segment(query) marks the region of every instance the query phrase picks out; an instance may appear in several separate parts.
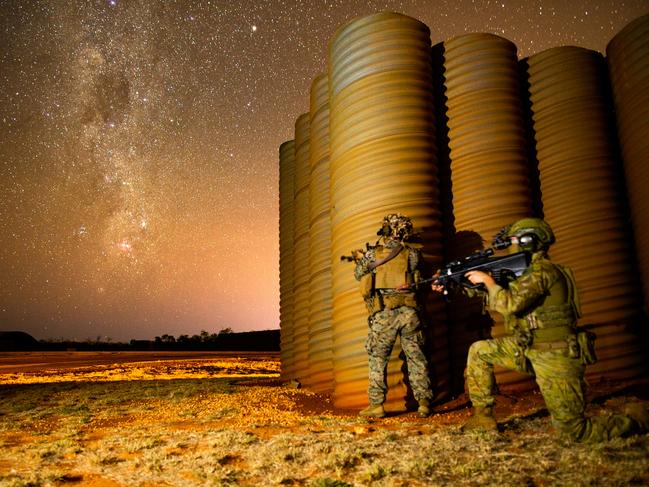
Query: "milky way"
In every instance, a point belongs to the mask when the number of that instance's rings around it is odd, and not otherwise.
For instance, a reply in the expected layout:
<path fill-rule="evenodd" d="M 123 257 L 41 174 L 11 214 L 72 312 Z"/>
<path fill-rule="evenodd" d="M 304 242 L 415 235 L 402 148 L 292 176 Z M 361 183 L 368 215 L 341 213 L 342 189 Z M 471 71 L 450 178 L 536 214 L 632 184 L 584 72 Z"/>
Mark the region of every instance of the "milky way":
<path fill-rule="evenodd" d="M 625 24 L 649 11 L 647 1 L 546 1 L 542 2 L 480 1 L 263 1 L 39 1 L 14 0 L 0 4 L 0 330 L 24 330 L 39 338 L 149 338 L 163 334 L 190 334 L 230 327 L 237 331 L 278 327 L 278 147 L 293 136 L 295 118 L 308 110 L 308 94 L 312 79 L 326 70 L 327 44 L 336 28 L 353 18 L 385 9 L 410 15 L 429 25 L 433 44 L 469 32 L 492 32 L 516 43 L 521 58 L 558 45 L 575 45 L 603 51 L 608 42 Z"/>

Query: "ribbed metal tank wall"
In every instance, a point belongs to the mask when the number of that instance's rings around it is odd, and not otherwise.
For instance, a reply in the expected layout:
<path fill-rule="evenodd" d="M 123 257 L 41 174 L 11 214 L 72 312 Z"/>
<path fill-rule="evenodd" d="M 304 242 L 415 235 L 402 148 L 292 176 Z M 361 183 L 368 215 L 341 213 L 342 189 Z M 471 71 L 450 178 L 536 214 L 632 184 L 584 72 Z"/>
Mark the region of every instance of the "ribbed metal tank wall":
<path fill-rule="evenodd" d="M 337 30 L 329 44 L 329 63 L 331 163 L 333 309 L 334 374 L 335 378 L 334 403 L 337 407 L 358 408 L 367 404 L 367 356 L 364 346 L 367 330 L 367 312 L 353 274 L 353 264 L 340 262 L 340 257 L 368 242 L 373 245 L 383 217 L 389 213 L 399 212 L 410 216 L 416 229 L 423 230 L 424 254 L 429 261 L 439 263 L 441 235 L 433 131 L 429 29 L 422 23 L 409 17 L 392 13 L 380 13 L 351 21 Z M 394 410 L 405 408 L 405 391 L 397 346 L 393 352 L 388 373 L 389 392 L 387 407 Z"/>
<path fill-rule="evenodd" d="M 533 204 L 529 178 L 530 171 L 526 156 L 526 138 L 517 59 L 516 46 L 506 39 L 490 34 L 477 33 L 460 36 L 443 43 L 443 65 L 450 158 L 450 165 L 454 219 L 454 230 L 458 238 L 476 232 L 489 245 L 494 234 L 505 225 L 532 214 Z M 520 374 L 502 369 L 496 369 L 498 383 L 519 387 L 530 387 L 530 381 Z M 451 342 L 458 340 L 452 333 L 462 333 L 463 328 L 470 327 L 473 323 L 454 323 L 450 325 Z M 505 335 L 503 323 L 497 320 L 490 334 L 495 337 Z M 470 316 L 456 314 L 455 319 L 479 322 L 485 318 L 477 314 Z M 464 244 L 475 242 L 476 238 L 466 238 Z M 449 254 L 458 249 L 448 249 Z"/>
<path fill-rule="evenodd" d="M 571 267 L 578 283 L 582 312 L 580 323 L 594 325 L 598 337 L 596 346 L 599 362 L 586 370 L 590 378 L 630 378 L 643 373 L 645 359 L 634 329 L 638 325 L 641 308 L 640 288 L 636 272 L 619 165 L 616 157 L 614 125 L 610 121 L 612 114 L 608 96 L 608 85 L 605 61 L 600 53 L 582 48 L 567 46 L 548 50 L 528 58 L 529 88 L 545 220 L 553 227 L 558 242 L 549 249 L 553 260 Z"/>
<path fill-rule="evenodd" d="M 644 300 L 645 309 L 649 309 L 649 199 L 646 192 L 649 187 L 649 15 L 645 15 L 630 23 L 611 40 L 606 50 L 611 83 L 617 116 L 617 126 L 627 184 L 629 206 L 634 229 L 635 245 L 640 269 L 637 273 L 643 278 Z"/>
<path fill-rule="evenodd" d="M 293 263 L 294 287 L 293 310 L 294 323 L 293 344 L 295 367 L 295 378 L 305 385 L 309 385 L 309 323 L 310 273 L 309 268 L 310 224 L 309 201 L 310 167 L 309 159 L 310 153 L 310 116 L 308 112 L 298 117 L 295 124 L 295 187 L 294 210 L 294 258 Z"/>
<path fill-rule="evenodd" d="M 317 392 L 333 392 L 333 360 L 332 315 L 331 227 L 330 206 L 329 109 L 328 77 L 325 73 L 315 78 L 311 86 L 310 95 L 310 166 L 311 170 L 310 185 L 310 259 L 309 360 L 311 389 Z"/>
<path fill-rule="evenodd" d="M 294 196 L 295 162 L 295 140 L 290 140 L 280 145 L 279 152 L 279 212 L 279 242 L 280 250 L 279 273 L 280 303 L 280 338 L 281 348 L 280 352 L 281 370 L 281 375 L 284 380 L 294 378 L 293 335 L 293 289 L 294 277 L 293 272 Z"/>

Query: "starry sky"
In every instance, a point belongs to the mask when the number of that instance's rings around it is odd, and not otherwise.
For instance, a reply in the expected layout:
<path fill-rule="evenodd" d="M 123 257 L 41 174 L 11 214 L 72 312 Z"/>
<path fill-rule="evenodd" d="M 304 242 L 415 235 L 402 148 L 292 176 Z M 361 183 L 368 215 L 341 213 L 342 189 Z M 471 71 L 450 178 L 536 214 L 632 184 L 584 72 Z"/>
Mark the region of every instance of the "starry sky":
<path fill-rule="evenodd" d="M 235 332 L 279 327 L 278 145 L 294 137 L 294 120 L 308 109 L 311 80 L 326 69 L 328 40 L 340 25 L 359 16 L 387 10 L 410 15 L 429 25 L 433 44 L 470 32 L 490 32 L 514 41 L 522 58 L 559 45 L 576 45 L 604 52 L 609 40 L 632 20 L 649 12 L 649 1 L 571 0 L 526 1 L 452 0 L 422 1 L 292 0 L 0 0 L 0 330 L 24 330 L 38 339 L 149 339 L 161 335 L 213 333 L 230 326 Z"/>

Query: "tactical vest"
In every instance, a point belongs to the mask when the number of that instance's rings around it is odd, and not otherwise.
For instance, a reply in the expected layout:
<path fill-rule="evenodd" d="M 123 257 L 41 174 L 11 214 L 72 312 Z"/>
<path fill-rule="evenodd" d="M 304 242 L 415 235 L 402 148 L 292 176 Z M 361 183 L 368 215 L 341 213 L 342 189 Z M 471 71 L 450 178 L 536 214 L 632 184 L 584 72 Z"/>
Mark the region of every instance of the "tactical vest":
<path fill-rule="evenodd" d="M 361 292 L 366 301 L 368 311 L 372 314 L 387 309 L 394 309 L 402 306 L 417 307 L 417 303 L 414 292 L 394 292 L 396 287 L 405 283 L 413 284 L 413 277 L 409 269 L 409 248 L 405 245 L 403 250 L 392 259 L 376 268 L 372 273 L 366 275 L 361 278 Z M 388 256 L 391 250 L 384 247 L 377 247 L 375 251 L 375 257 L 378 261 Z"/>
<path fill-rule="evenodd" d="M 524 317 L 526 328 L 533 335 L 535 342 L 545 342 L 561 340 L 574 333 L 577 321 L 580 316 L 580 308 L 574 275 L 570 269 L 553 263 L 559 274 L 552 284 L 547 295 L 543 297 L 541 303 L 530 313 Z"/>
<path fill-rule="evenodd" d="M 393 289 L 405 283 L 411 284 L 412 282 L 409 270 L 409 251 L 408 247 L 404 247 L 402 251 L 389 261 L 376 268 L 375 289 Z M 386 257 L 390 254 L 390 249 L 383 247 L 378 247 L 375 252 L 376 260 L 382 259 Z"/>

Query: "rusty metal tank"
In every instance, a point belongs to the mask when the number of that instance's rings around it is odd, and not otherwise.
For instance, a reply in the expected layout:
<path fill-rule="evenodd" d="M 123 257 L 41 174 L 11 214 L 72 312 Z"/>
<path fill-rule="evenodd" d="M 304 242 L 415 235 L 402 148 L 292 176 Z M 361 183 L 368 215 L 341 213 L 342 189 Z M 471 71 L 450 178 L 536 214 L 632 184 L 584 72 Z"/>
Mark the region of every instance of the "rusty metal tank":
<path fill-rule="evenodd" d="M 414 19 L 395 13 L 379 13 L 354 20 L 340 27 L 331 39 L 329 48 L 330 137 L 333 307 L 332 318 L 335 386 L 334 403 L 337 407 L 358 408 L 367 405 L 367 354 L 363 346 L 367 335 L 367 312 L 360 293 L 359 286 L 353 275 L 354 265 L 340 260 L 340 256 L 349 255 L 351 251 L 376 242 L 378 230 L 385 214 L 402 213 L 411 217 L 415 227 L 422 235 L 424 257 L 433 265 L 441 263 L 441 234 L 438 198 L 438 186 L 433 129 L 429 27 Z M 388 409 L 403 410 L 407 404 L 407 395 L 398 346 L 395 346 L 388 369 Z M 447 361 L 441 346 L 437 360 Z M 446 333 L 440 324 L 439 329 L 442 336 Z"/>
<path fill-rule="evenodd" d="M 630 23 L 611 40 L 606 50 L 610 79 L 617 118 L 617 127 L 621 149 L 628 193 L 628 200 L 633 227 L 640 275 L 644 278 L 643 291 L 645 309 L 649 309 L 649 199 L 646 194 L 649 183 L 649 15 L 645 15 Z"/>
<path fill-rule="evenodd" d="M 295 185 L 294 208 L 294 235 L 293 274 L 294 278 L 293 315 L 294 326 L 293 335 L 293 344 L 296 379 L 305 385 L 309 386 L 309 337 L 310 259 L 310 224 L 309 201 L 310 169 L 310 113 L 304 113 L 297 118 L 295 125 Z"/>
<path fill-rule="evenodd" d="M 295 174 L 295 140 L 283 142 L 279 149 L 279 278 L 280 300 L 280 347 L 281 377 L 285 380 L 293 378 L 293 284 L 294 280 L 293 269 L 294 182 Z"/>
<path fill-rule="evenodd" d="M 594 378 L 629 378 L 642 375 L 646 361 L 643 350 L 639 348 L 638 329 L 641 312 L 640 284 L 635 269 L 631 231 L 629 226 L 617 152 L 615 130 L 609 98 L 606 65 L 601 53 L 578 47 L 565 46 L 550 49 L 530 57 L 527 61 L 532 115 L 545 220 L 551 225 L 558 241 L 549 250 L 553 260 L 572 268 L 578 285 L 582 311 L 581 325 L 591 325 L 597 335 L 596 349 L 599 361 L 587 369 L 587 376 Z"/>
<path fill-rule="evenodd" d="M 505 225 L 532 214 L 534 210 L 533 193 L 530 183 L 530 167 L 527 161 L 527 144 L 524 119 L 524 108 L 521 96 L 516 46 L 508 40 L 492 34 L 476 33 L 459 36 L 435 46 L 442 63 L 443 83 L 445 111 L 450 163 L 450 184 L 452 193 L 453 219 L 446 253 L 456 258 L 479 249 L 481 240 L 487 248 L 494 234 Z M 503 322 L 497 316 L 490 332 L 479 304 L 466 303 L 461 306 L 450 306 L 450 339 L 454 353 L 466 352 L 466 337 L 492 336 L 497 337 L 505 334 Z M 531 384 L 527 377 L 498 367 L 495 373 L 499 384 L 519 388 L 530 388 Z M 465 357 L 456 357 L 455 364 L 461 364 Z"/>
<path fill-rule="evenodd" d="M 310 185 L 309 189 L 310 201 L 310 257 L 309 346 L 310 388 L 317 392 L 333 392 L 333 348 L 332 325 L 332 296 L 330 190 L 329 123 L 329 103 L 328 78 L 326 74 L 321 74 L 313 80 L 310 92 Z"/>

